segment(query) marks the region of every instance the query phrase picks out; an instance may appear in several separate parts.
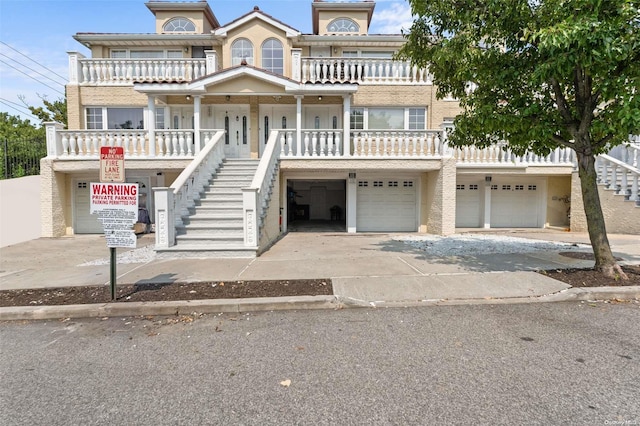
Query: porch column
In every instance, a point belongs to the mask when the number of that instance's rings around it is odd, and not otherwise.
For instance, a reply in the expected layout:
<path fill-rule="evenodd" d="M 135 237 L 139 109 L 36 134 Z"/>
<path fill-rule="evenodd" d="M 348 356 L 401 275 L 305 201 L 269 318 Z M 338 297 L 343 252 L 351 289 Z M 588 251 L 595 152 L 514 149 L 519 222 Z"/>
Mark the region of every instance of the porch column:
<path fill-rule="evenodd" d="M 350 156 L 351 141 L 350 140 L 350 107 L 351 95 L 343 95 L 343 156 Z"/>
<path fill-rule="evenodd" d="M 201 148 L 201 130 L 200 132 L 201 124 L 200 118 L 201 116 L 201 100 L 202 96 L 194 96 L 194 140 L 195 150 L 194 155 L 196 155 L 200 152 Z"/>
<path fill-rule="evenodd" d="M 303 153 L 302 148 L 302 105 L 302 101 L 303 95 L 295 95 L 296 101 L 296 155 L 300 157 Z"/>
<path fill-rule="evenodd" d="M 147 153 L 149 157 L 156 157 L 156 119 L 155 96 L 148 96 L 148 118 L 147 122 L 148 126 L 148 136 L 149 144 L 148 153 Z"/>
<path fill-rule="evenodd" d="M 155 238 L 156 248 L 167 248 L 175 245 L 175 224 L 173 190 L 167 187 L 158 187 L 153 189 L 154 193 L 155 215 L 155 221 L 156 225 Z"/>
<path fill-rule="evenodd" d="M 484 209 L 483 220 L 484 224 L 483 225 L 485 229 L 490 229 L 491 215 L 491 177 L 487 176 L 485 177 L 484 196 Z"/>
<path fill-rule="evenodd" d="M 357 215 L 357 185 L 356 172 L 351 170 L 347 182 L 347 194 L 346 219 L 347 223 L 346 224 L 348 233 L 356 233 L 357 229 L 356 219 Z"/>

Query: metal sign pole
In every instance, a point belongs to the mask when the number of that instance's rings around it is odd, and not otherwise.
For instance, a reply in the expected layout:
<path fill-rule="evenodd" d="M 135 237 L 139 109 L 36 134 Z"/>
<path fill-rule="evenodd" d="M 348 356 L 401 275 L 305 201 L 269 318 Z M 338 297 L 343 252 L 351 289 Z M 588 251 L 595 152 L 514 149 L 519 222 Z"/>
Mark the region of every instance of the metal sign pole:
<path fill-rule="evenodd" d="M 112 302 L 116 300 L 116 268 L 117 264 L 116 259 L 116 248 L 111 246 L 110 251 L 110 280 L 111 298 Z"/>

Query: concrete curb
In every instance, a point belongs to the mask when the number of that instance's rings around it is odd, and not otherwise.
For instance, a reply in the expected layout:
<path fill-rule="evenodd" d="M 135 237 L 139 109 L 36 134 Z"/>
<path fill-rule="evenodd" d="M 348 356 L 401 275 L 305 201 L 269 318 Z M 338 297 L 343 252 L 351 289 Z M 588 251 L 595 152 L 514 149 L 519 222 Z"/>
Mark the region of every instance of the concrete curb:
<path fill-rule="evenodd" d="M 346 308 L 359 308 L 427 306 L 465 305 L 535 303 L 578 301 L 611 300 L 640 300 L 640 286 L 628 286 L 624 287 L 603 287 L 571 288 L 555 293 L 540 296 L 526 297 L 513 297 L 495 298 L 489 297 L 480 299 L 476 298 L 444 299 L 435 299 L 371 302 L 338 295 L 336 297 L 338 302 Z"/>
<path fill-rule="evenodd" d="M 305 296 L 237 299 L 214 299 L 183 301 L 153 302 L 133 302 L 75 305 L 0 307 L 0 321 L 25 320 L 36 320 L 66 318 L 120 317 L 147 315 L 186 315 L 194 313 L 229 313 L 287 310 L 300 310 L 323 309 L 429 306 L 534 303 L 603 300 L 623 300 L 640 299 L 640 286 L 629 286 L 625 287 L 607 287 L 571 288 L 555 293 L 541 296 L 529 297 L 466 299 L 435 299 L 377 302 L 370 302 L 337 295 L 333 296 Z"/>
<path fill-rule="evenodd" d="M 336 309 L 341 307 L 335 296 L 296 296 L 290 297 L 253 298 L 239 299 L 214 299 L 183 301 L 153 302 L 134 302 L 75 305 L 0 307 L 0 321 L 21 320 L 36 320 L 66 318 L 119 317 L 147 315 L 187 315 L 195 312 L 199 313 L 246 312 L 285 310 Z"/>

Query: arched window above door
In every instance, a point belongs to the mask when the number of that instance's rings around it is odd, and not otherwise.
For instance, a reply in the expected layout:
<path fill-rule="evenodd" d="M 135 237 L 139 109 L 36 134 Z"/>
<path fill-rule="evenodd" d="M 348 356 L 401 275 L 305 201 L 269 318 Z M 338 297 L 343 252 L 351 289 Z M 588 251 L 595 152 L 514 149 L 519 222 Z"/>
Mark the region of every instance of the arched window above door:
<path fill-rule="evenodd" d="M 283 46 L 281 42 L 273 37 L 265 41 L 262 46 L 262 68 L 271 72 L 282 75 L 284 68 L 284 57 Z"/>

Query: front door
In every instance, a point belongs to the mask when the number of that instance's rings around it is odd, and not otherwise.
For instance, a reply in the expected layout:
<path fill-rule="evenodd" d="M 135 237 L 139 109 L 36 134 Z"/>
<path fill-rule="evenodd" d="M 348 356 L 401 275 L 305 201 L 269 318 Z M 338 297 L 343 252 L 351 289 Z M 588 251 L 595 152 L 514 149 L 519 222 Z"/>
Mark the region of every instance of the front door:
<path fill-rule="evenodd" d="M 292 131 L 295 138 L 296 124 L 296 113 L 295 106 L 265 105 L 260 105 L 260 156 L 262 153 L 268 140 L 271 130 L 288 129 Z"/>
<path fill-rule="evenodd" d="M 225 145 L 224 149 L 226 157 L 235 158 L 248 158 L 250 155 L 250 128 L 248 107 L 237 107 L 221 111 L 218 118 L 220 125 L 225 131 L 224 141 Z"/>

